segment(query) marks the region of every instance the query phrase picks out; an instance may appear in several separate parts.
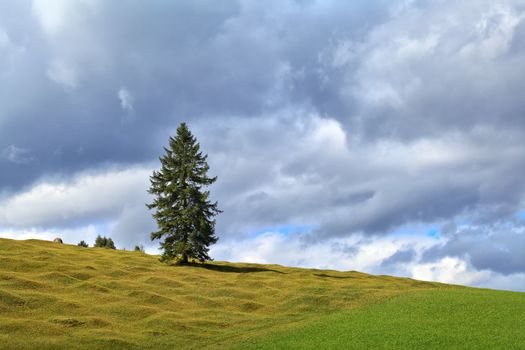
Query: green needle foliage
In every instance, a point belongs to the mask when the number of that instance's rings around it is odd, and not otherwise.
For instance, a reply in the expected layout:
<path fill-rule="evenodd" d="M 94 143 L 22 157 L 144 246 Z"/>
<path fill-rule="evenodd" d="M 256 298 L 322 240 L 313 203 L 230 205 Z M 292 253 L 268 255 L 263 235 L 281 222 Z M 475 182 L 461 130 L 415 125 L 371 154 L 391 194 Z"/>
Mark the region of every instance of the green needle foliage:
<path fill-rule="evenodd" d="M 157 223 L 158 231 L 151 233 L 151 240 L 160 239 L 163 251 L 162 260 L 168 262 L 175 258 L 179 259 L 182 264 L 187 264 L 190 258 L 197 259 L 201 261 L 211 260 L 208 254 L 210 244 L 216 243 L 218 239 L 215 235 L 215 223 L 214 216 L 221 212 L 217 206 L 217 202 L 212 203 L 209 199 L 209 191 L 202 190 L 216 181 L 216 177 L 210 178 L 207 174 L 209 167 L 206 161 L 208 157 L 200 151 L 200 146 L 185 123 L 181 123 L 177 130 L 176 138 L 170 137 L 169 142 L 169 148 L 164 148 L 166 154 L 160 158 L 161 166 L 160 171 L 154 171 L 150 178 L 151 186 L 148 192 L 156 197 L 151 204 L 146 204 L 149 210 L 155 209 L 153 216 Z"/>
<path fill-rule="evenodd" d="M 116 249 L 115 245 L 112 239 L 108 237 L 103 237 L 99 235 L 96 238 L 94 245 L 94 247 L 100 247 L 112 249 Z"/>

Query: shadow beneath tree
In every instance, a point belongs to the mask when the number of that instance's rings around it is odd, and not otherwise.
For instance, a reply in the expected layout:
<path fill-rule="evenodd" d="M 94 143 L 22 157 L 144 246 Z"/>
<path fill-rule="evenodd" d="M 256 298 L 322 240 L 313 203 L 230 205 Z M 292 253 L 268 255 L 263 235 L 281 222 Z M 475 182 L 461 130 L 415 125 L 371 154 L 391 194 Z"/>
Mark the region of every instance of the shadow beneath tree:
<path fill-rule="evenodd" d="M 284 274 L 283 272 L 271 269 L 259 267 L 253 267 L 245 266 L 247 267 L 242 267 L 227 265 L 212 264 L 204 263 L 190 263 L 186 266 L 198 267 L 214 271 L 230 273 L 247 273 L 268 272 L 272 272 L 280 274 Z"/>

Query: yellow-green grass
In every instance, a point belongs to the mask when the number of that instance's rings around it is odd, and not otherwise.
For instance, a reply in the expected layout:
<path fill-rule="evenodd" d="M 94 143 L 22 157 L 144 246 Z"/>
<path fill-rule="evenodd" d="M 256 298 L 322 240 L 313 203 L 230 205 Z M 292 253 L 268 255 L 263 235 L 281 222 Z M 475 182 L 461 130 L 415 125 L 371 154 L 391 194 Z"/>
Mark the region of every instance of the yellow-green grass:
<path fill-rule="evenodd" d="M 19 241 L 0 239 L 0 348 L 11 349 L 242 349 L 259 348 L 263 349 L 431 348 L 482 348 L 525 349 L 525 293 L 504 292 L 469 288 L 393 277 L 368 275 L 363 273 L 291 268 L 275 265 L 239 264 L 221 262 L 192 266 L 168 266 L 158 261 L 158 257 L 137 252 L 117 251 L 100 248 L 84 248 L 37 240 Z"/>

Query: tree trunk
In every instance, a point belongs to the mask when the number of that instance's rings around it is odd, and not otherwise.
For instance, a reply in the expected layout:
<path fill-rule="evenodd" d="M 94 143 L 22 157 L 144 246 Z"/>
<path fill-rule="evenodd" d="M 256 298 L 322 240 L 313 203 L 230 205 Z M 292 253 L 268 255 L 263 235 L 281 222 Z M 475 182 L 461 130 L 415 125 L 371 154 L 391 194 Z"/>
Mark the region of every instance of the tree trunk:
<path fill-rule="evenodd" d="M 188 264 L 188 255 L 184 252 L 182 255 L 182 259 L 181 263 L 185 265 Z"/>

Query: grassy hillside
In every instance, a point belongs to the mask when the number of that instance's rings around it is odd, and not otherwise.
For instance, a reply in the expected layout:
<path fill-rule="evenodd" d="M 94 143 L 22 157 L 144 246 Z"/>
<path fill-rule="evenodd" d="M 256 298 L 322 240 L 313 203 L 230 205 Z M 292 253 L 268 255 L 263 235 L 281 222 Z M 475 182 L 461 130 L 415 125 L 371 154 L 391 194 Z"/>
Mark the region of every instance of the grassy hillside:
<path fill-rule="evenodd" d="M 158 258 L 137 252 L 115 251 L 98 248 L 84 248 L 41 241 L 17 241 L 0 239 L 0 348 L 11 349 L 37 348 L 42 349 L 133 349 L 137 348 L 166 349 L 180 348 L 189 349 L 281 349 L 396 348 L 411 349 L 448 347 L 457 349 L 482 348 L 525 349 L 525 294 L 476 289 L 359 273 L 301 269 L 270 265 L 215 263 L 203 266 L 171 267 L 158 262 Z"/>

